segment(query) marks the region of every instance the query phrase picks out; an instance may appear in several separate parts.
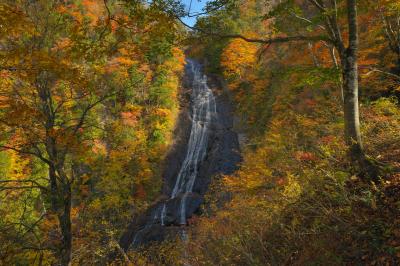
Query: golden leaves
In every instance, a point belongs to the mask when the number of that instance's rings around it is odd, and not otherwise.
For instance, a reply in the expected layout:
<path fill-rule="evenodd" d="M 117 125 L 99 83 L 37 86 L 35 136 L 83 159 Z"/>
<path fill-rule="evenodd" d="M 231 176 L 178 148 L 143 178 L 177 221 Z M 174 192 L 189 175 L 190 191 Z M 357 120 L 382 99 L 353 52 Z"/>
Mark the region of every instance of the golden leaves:
<path fill-rule="evenodd" d="M 137 114 L 130 112 L 121 112 L 120 114 L 123 122 L 125 125 L 134 126 L 136 125 L 138 121 L 137 118 Z"/>
<path fill-rule="evenodd" d="M 233 39 L 224 50 L 221 56 L 221 65 L 224 69 L 224 75 L 229 78 L 229 77 L 237 75 L 240 77 L 243 76 L 245 70 L 251 67 L 255 64 L 256 60 L 256 54 L 258 47 L 256 44 L 250 43 L 245 41 L 241 39 Z"/>
<path fill-rule="evenodd" d="M 61 39 L 57 40 L 53 48 L 50 49 L 53 51 L 58 51 L 67 49 L 71 47 L 72 43 L 71 39 L 67 37 L 63 38 L 59 38 Z"/>
<path fill-rule="evenodd" d="M 33 34 L 35 28 L 32 23 L 27 14 L 24 13 L 18 6 L 4 3 L 0 3 L 0 39 L 7 38 L 16 38 L 24 34 Z"/>
<path fill-rule="evenodd" d="M 161 117 L 169 117 L 171 114 L 171 110 L 164 108 L 157 108 L 156 110 L 155 108 L 154 114 Z"/>
<path fill-rule="evenodd" d="M 106 16 L 106 12 L 104 4 L 105 3 L 101 0 L 83 0 L 82 2 L 82 6 L 83 6 L 85 10 L 86 16 L 88 16 L 90 20 L 90 25 L 93 26 L 97 25 L 99 21 L 101 18 Z"/>

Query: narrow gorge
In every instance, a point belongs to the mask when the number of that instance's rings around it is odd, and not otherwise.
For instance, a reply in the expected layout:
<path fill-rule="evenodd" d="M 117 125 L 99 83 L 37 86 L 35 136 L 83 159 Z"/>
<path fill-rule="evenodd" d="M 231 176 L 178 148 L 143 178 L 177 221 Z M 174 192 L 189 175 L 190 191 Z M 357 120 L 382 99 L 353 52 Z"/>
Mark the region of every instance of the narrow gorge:
<path fill-rule="evenodd" d="M 161 241 L 185 232 L 184 228 L 187 224 L 188 219 L 197 214 L 201 214 L 201 206 L 204 201 L 204 196 L 212 179 L 225 174 L 230 174 L 236 170 L 241 159 L 239 149 L 238 137 L 233 128 L 233 116 L 232 107 L 227 93 L 215 78 L 209 78 L 204 72 L 202 65 L 194 59 L 187 59 L 185 69 L 185 75 L 182 82 L 181 99 L 181 111 L 175 131 L 175 142 L 166 158 L 163 177 L 164 183 L 161 198 L 142 215 L 133 220 L 120 239 L 120 245 L 125 251 L 153 241 Z"/>

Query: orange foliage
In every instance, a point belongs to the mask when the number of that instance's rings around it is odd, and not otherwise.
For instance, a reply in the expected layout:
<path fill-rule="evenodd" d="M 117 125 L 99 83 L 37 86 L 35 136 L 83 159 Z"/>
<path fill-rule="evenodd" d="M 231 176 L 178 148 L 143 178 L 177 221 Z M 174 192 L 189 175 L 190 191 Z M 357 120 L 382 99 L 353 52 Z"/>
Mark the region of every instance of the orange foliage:
<path fill-rule="evenodd" d="M 242 77 L 246 69 L 253 67 L 256 61 L 256 54 L 258 45 L 251 43 L 245 41 L 241 39 L 233 39 L 226 47 L 221 55 L 221 65 L 224 70 L 224 75 L 229 78 L 229 77 L 236 76 Z"/>
<path fill-rule="evenodd" d="M 296 159 L 300 161 L 314 161 L 316 160 L 316 156 L 312 153 L 311 152 L 297 151 L 295 154 Z"/>
<path fill-rule="evenodd" d="M 94 26 L 98 23 L 101 18 L 105 16 L 105 9 L 104 2 L 100 0 L 82 0 L 82 4 L 86 12 L 86 17 L 87 15 L 90 19 L 90 26 Z"/>

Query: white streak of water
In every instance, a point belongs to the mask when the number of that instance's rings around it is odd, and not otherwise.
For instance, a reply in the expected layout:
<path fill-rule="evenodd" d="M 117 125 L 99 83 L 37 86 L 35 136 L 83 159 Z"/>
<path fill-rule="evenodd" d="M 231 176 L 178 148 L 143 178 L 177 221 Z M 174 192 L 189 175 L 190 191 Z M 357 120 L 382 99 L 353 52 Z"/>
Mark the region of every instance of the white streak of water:
<path fill-rule="evenodd" d="M 179 224 L 186 224 L 186 219 L 187 197 L 192 192 L 201 162 L 203 161 L 206 155 L 210 129 L 210 124 L 216 112 L 216 105 L 214 96 L 212 91 L 207 84 L 207 76 L 202 74 L 200 64 L 189 59 L 187 61 L 193 76 L 191 100 L 192 102 L 192 119 L 191 130 L 187 147 L 185 158 L 178 173 L 174 187 L 170 196 L 171 199 L 182 196 L 179 206 Z M 157 220 L 160 219 L 161 225 L 164 226 L 167 212 L 167 205 L 165 203 L 156 209 L 151 221 L 141 230 L 136 233 L 133 242 L 135 244 L 139 234 L 153 224 L 157 223 Z M 183 231 L 184 235 L 187 232 Z"/>
<path fill-rule="evenodd" d="M 215 99 L 211 89 L 207 86 L 207 76 L 202 74 L 200 65 L 190 60 L 188 60 L 193 76 L 191 101 L 192 99 L 192 124 L 186 156 L 179 171 L 173 190 L 171 194 L 171 198 L 174 198 L 183 193 L 180 206 L 180 224 L 186 224 L 186 202 L 188 194 L 192 192 L 196 178 L 198 174 L 199 166 L 206 155 L 209 135 L 209 129 L 213 116 L 216 111 Z"/>

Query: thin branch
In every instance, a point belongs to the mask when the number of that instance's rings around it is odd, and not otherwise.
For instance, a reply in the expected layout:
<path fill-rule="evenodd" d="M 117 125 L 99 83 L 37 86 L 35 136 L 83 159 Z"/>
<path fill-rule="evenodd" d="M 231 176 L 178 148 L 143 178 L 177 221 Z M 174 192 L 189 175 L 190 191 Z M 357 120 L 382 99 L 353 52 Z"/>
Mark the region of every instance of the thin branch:
<path fill-rule="evenodd" d="M 35 185 L 35 186 L 47 191 L 48 189 L 34 180 L 0 180 L 0 184 L 3 183 L 31 183 Z"/>
<path fill-rule="evenodd" d="M 278 37 L 267 39 L 265 39 L 249 38 L 243 35 L 239 34 L 221 34 L 213 32 L 209 32 L 199 28 L 191 26 L 182 21 L 178 16 L 177 18 L 183 25 L 195 31 L 197 31 L 207 35 L 223 38 L 232 38 L 241 39 L 247 42 L 254 43 L 270 44 L 277 43 L 281 43 L 301 41 L 311 41 L 313 42 L 324 41 L 332 43 L 332 40 L 326 36 L 322 35 L 309 36 L 303 35 L 292 36 L 282 37 Z"/>
<path fill-rule="evenodd" d="M 4 187 L 0 187 L 0 191 L 9 190 L 27 189 L 31 189 L 35 188 L 40 189 L 42 188 L 38 186 L 21 186 L 17 187 L 11 186 L 6 186 Z"/>
<path fill-rule="evenodd" d="M 322 12 L 326 12 L 326 10 L 320 3 L 315 0 L 309 0 L 309 2 L 310 2 L 315 6 Z"/>
<path fill-rule="evenodd" d="M 106 25 L 104 31 L 100 34 L 101 38 L 98 39 L 101 39 L 106 30 L 110 23 L 110 21 L 114 21 L 115 22 L 119 25 L 123 27 L 134 31 L 132 33 L 136 34 L 139 33 L 146 33 L 150 31 L 150 29 L 143 30 L 139 30 L 136 28 L 131 27 L 115 18 L 115 16 L 111 14 L 111 12 L 107 4 L 107 0 L 103 0 L 103 2 L 107 12 L 107 17 L 108 17 Z"/>
<path fill-rule="evenodd" d="M 306 22 L 310 24 L 314 23 L 311 20 L 304 17 L 302 17 L 295 13 L 294 12 L 290 12 L 294 17 L 298 19 Z M 326 28 L 325 27 L 321 25 L 317 25 L 317 27 L 322 28 L 320 29 L 326 30 Z"/>
<path fill-rule="evenodd" d="M 115 95 L 116 95 L 116 93 L 112 93 L 102 97 L 97 101 L 87 106 L 84 110 L 82 114 L 79 119 L 79 121 L 74 127 L 73 133 L 76 134 L 76 133 L 83 125 L 85 121 L 86 117 L 89 112 L 89 111 L 102 102 L 111 97 Z"/>
<path fill-rule="evenodd" d="M 400 80 L 400 76 L 397 75 L 392 73 L 381 70 L 380 69 L 367 67 L 367 69 L 370 69 L 370 71 L 364 74 L 363 75 L 363 76 L 367 76 L 371 75 L 371 74 L 376 72 L 379 73 L 389 76 L 398 80 Z M 362 68 L 364 67 L 359 67 Z"/>
<path fill-rule="evenodd" d="M 44 162 L 49 165 L 53 164 L 52 163 L 51 161 L 43 157 L 41 153 L 37 153 L 29 151 L 14 147 L 4 145 L 0 145 L 0 148 L 10 150 L 12 150 L 18 153 L 23 154 L 33 155 L 35 156 Z"/>
<path fill-rule="evenodd" d="M 196 12 L 191 14 L 190 12 L 190 8 L 186 16 L 187 17 L 191 18 L 192 17 L 196 17 L 209 14 L 209 13 L 220 10 L 222 8 L 225 6 L 226 6 L 227 3 L 222 3 L 222 4 L 209 9 L 205 9 L 207 10 L 203 12 Z"/>

